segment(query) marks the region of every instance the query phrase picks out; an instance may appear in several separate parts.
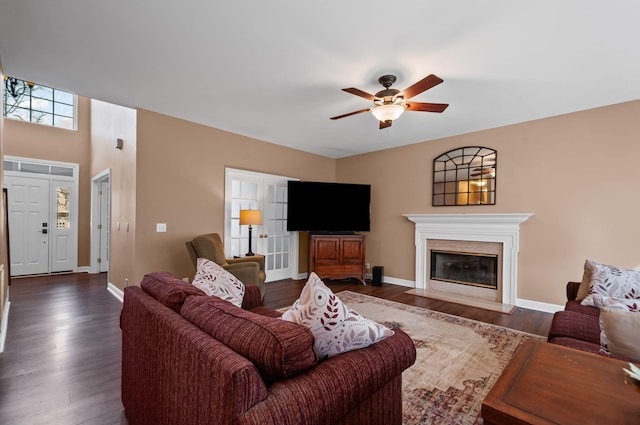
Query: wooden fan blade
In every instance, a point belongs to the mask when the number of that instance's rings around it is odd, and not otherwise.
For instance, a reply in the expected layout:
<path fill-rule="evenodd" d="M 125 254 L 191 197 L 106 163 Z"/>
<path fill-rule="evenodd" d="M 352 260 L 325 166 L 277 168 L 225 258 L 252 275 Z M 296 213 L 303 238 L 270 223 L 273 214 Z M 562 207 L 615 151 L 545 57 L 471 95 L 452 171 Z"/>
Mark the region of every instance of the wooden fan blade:
<path fill-rule="evenodd" d="M 368 100 L 373 101 L 377 98 L 376 97 L 370 94 L 356 88 L 343 88 L 342 90 L 348 93 L 356 95 L 364 98 Z"/>
<path fill-rule="evenodd" d="M 392 124 L 392 120 L 389 120 L 385 121 L 380 121 L 379 130 L 380 128 L 380 130 L 391 126 Z"/>
<path fill-rule="evenodd" d="M 419 81 L 406 89 L 402 91 L 405 101 L 443 82 L 442 79 L 432 74 Z"/>
<path fill-rule="evenodd" d="M 345 114 L 333 117 L 332 117 L 329 119 L 335 120 L 350 116 L 358 114 L 365 112 L 367 112 L 372 108 L 368 108 L 352 112 Z"/>
<path fill-rule="evenodd" d="M 407 102 L 407 110 L 416 111 L 433 112 L 440 113 L 444 111 L 450 104 L 427 103 L 417 102 Z"/>

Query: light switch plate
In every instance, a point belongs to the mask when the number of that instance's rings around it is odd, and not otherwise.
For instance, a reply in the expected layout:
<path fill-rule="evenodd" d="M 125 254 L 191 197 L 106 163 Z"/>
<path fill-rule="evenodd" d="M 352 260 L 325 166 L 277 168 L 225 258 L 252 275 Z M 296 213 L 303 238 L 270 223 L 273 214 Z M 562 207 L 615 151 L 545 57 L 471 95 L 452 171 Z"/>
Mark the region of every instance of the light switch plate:
<path fill-rule="evenodd" d="M 157 223 L 156 226 L 156 232 L 165 232 L 167 231 L 167 227 L 166 223 Z"/>

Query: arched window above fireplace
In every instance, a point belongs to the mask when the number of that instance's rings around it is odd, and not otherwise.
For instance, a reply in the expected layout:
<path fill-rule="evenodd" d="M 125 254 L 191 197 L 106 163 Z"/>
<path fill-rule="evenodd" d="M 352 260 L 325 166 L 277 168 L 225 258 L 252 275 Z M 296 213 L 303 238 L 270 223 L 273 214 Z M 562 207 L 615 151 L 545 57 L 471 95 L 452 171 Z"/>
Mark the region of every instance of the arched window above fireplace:
<path fill-rule="evenodd" d="M 470 146 L 451 150 L 434 159 L 433 172 L 433 189 L 432 206 L 473 205 L 494 205 L 496 201 L 497 152 L 491 148 L 476 146 Z"/>

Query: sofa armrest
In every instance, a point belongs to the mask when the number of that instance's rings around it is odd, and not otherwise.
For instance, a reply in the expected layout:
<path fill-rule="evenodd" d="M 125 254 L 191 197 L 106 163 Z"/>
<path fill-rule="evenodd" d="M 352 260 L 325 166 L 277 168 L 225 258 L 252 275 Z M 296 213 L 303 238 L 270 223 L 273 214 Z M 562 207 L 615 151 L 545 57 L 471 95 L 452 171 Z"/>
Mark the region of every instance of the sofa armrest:
<path fill-rule="evenodd" d="M 394 335 L 368 347 L 341 354 L 324 361 L 307 371 L 289 379 L 273 383 L 269 388 L 269 396 L 254 406 L 237 419 L 237 425 L 259 423 L 263 425 L 304 424 L 326 424 L 337 423 L 341 418 L 390 382 L 401 377 L 402 372 L 414 364 L 416 357 L 415 345 L 409 336 L 401 330 L 396 330 Z M 385 418 L 380 418 L 380 423 L 388 423 Z M 291 400 L 296 400 L 295 407 L 292 408 Z"/>
<path fill-rule="evenodd" d="M 246 310 L 250 310 L 261 306 L 262 302 L 260 288 L 255 285 L 245 285 L 245 293 L 243 299 L 242 305 L 242 309 Z"/>
<path fill-rule="evenodd" d="M 258 263 L 254 262 L 245 262 L 241 263 L 231 263 L 222 267 L 232 274 L 245 285 L 259 285 L 259 267 Z"/>
<path fill-rule="evenodd" d="M 550 343 L 554 338 L 561 337 L 567 337 L 596 344 L 600 344 L 600 334 L 599 317 L 572 311 L 559 311 L 554 314 L 547 339 Z"/>
<path fill-rule="evenodd" d="M 236 258 L 229 258 L 225 261 L 230 264 L 255 263 L 259 264 L 258 265 L 260 270 L 265 271 L 265 257 L 262 255 L 256 255 L 254 256 L 248 256 Z"/>
<path fill-rule="evenodd" d="M 566 289 L 567 301 L 572 301 L 576 299 L 581 282 L 573 282 L 571 281 L 567 283 Z"/>

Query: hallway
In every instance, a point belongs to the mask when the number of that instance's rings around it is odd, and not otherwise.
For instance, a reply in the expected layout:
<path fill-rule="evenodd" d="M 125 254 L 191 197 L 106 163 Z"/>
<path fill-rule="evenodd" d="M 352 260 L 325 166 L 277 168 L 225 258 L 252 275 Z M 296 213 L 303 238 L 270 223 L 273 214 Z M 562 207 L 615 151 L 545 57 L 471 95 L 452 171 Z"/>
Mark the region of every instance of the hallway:
<path fill-rule="evenodd" d="M 73 425 L 82 424 L 103 425 L 126 424 L 120 397 L 121 338 L 118 320 L 121 304 L 106 288 L 106 273 L 94 274 L 78 273 L 13 279 L 10 288 L 10 308 L 5 352 L 0 357 L 0 421 L 3 425 L 48 424 Z"/>

